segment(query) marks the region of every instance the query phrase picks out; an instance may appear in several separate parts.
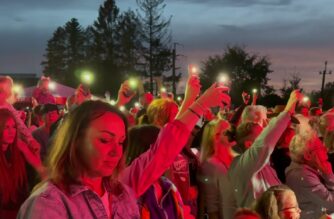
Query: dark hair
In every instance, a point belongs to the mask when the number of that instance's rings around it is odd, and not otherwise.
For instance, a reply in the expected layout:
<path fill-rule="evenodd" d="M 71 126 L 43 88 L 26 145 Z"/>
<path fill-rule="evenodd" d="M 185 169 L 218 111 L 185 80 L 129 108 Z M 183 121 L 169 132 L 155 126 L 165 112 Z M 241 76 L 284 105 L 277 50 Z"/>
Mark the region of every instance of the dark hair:
<path fill-rule="evenodd" d="M 86 170 L 82 156 L 83 147 L 80 147 L 82 140 L 91 122 L 104 115 L 105 113 L 110 112 L 115 114 L 121 118 L 125 125 L 126 137 L 123 146 L 125 148 L 127 144 L 127 121 L 124 114 L 116 108 L 105 102 L 99 100 L 97 101 L 86 101 L 70 112 L 57 131 L 48 160 L 48 166 L 51 180 L 61 188 L 66 191 L 68 191 L 68 186 L 78 182 L 78 177 Z M 118 164 L 113 174 L 110 179 L 116 177 L 124 164 L 124 159 L 121 159 Z"/>
<path fill-rule="evenodd" d="M 8 160 L 6 159 L 5 152 L 0 151 L 0 171 L 1 175 L 0 186 L 0 204 L 7 204 L 11 201 L 17 201 L 17 198 L 22 195 L 22 190 L 28 187 L 27 180 L 26 167 L 26 163 L 23 155 L 19 149 L 17 144 L 18 140 L 18 133 L 16 130 L 16 135 L 13 144 L 9 145 L 7 150 L 10 152 L 10 156 Z M 16 126 L 17 124 L 14 115 L 10 111 L 6 109 L 0 109 L 0 145 L 2 145 L 3 132 L 5 129 L 6 122 L 10 119 L 14 119 Z M 8 162 L 10 165 L 12 166 L 8 166 Z"/>
<path fill-rule="evenodd" d="M 49 112 L 56 111 L 58 112 L 59 110 L 56 104 L 46 104 L 42 105 L 42 106 L 40 110 L 40 113 L 43 115 L 48 113 Z"/>
<path fill-rule="evenodd" d="M 161 130 L 157 127 L 152 125 L 140 125 L 132 127 L 129 131 L 129 143 L 125 153 L 126 157 L 126 165 L 130 165 L 134 159 L 135 159 L 150 148 L 151 144 L 153 144 L 156 140 L 160 131 Z"/>

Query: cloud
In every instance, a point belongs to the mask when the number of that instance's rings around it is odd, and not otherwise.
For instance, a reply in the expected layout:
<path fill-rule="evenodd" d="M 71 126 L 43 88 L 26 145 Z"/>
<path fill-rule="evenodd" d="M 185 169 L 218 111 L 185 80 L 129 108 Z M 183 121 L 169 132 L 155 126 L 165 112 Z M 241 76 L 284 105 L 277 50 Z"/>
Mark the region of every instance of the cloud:
<path fill-rule="evenodd" d="M 292 3 L 292 0 L 204 0 L 206 1 L 200 0 L 181 0 L 183 2 L 191 4 L 195 3 L 197 4 L 216 5 L 231 7 L 247 7 L 256 5 L 273 6 L 282 6 L 288 5 Z"/>

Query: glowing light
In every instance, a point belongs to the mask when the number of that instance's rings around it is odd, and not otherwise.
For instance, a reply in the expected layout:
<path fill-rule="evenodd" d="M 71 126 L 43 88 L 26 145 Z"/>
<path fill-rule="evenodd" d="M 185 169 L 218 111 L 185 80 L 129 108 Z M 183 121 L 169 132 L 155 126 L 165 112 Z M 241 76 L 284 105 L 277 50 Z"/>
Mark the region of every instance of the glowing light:
<path fill-rule="evenodd" d="M 23 86 L 18 84 L 14 84 L 12 89 L 14 93 L 18 94 L 22 94 L 23 92 Z"/>
<path fill-rule="evenodd" d="M 49 82 L 48 88 L 53 91 L 56 89 L 56 83 L 51 81 L 52 82 Z"/>
<path fill-rule="evenodd" d="M 130 78 L 129 81 L 129 85 L 131 89 L 136 89 L 138 86 L 138 80 L 134 78 Z"/>
<path fill-rule="evenodd" d="M 189 74 L 199 75 L 197 74 L 199 74 L 199 70 L 197 66 L 192 64 L 191 63 L 188 67 Z"/>
<path fill-rule="evenodd" d="M 94 77 L 93 73 L 89 72 L 90 71 L 86 71 L 82 73 L 81 77 L 81 81 L 84 83 L 89 85 L 93 83 L 94 79 Z"/>
<path fill-rule="evenodd" d="M 125 106 L 120 106 L 119 109 L 122 113 L 123 112 L 126 110 Z"/>
<path fill-rule="evenodd" d="M 225 73 L 220 73 L 218 76 L 218 81 L 219 83 L 223 83 L 224 84 L 228 82 L 229 78 L 227 74 Z"/>
<path fill-rule="evenodd" d="M 181 101 L 182 99 L 179 95 L 177 98 L 178 101 Z"/>
<path fill-rule="evenodd" d="M 259 91 L 257 89 L 253 89 L 252 91 L 253 93 L 257 93 Z"/>
<path fill-rule="evenodd" d="M 302 100 L 304 101 L 302 102 L 308 102 L 309 101 L 309 97 L 305 96 L 305 98 L 304 96 Z"/>
<path fill-rule="evenodd" d="M 110 100 L 110 104 L 114 106 L 115 104 L 116 106 L 116 101 L 114 100 Z"/>
<path fill-rule="evenodd" d="M 139 102 L 135 102 L 134 105 L 137 109 L 138 108 L 140 107 L 140 103 Z"/>
<path fill-rule="evenodd" d="M 163 87 L 159 90 L 164 93 L 168 90 L 164 87 Z"/>

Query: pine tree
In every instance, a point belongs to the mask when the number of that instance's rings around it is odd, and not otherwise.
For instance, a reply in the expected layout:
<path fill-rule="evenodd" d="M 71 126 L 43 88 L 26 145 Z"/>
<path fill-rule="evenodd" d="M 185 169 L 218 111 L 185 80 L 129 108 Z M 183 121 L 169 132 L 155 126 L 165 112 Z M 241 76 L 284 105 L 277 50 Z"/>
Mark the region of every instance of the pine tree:
<path fill-rule="evenodd" d="M 116 58 L 117 54 L 115 34 L 116 31 L 119 13 L 119 9 L 116 4 L 114 0 L 106 0 L 100 7 L 98 17 L 94 23 L 89 29 L 92 36 L 92 43 L 90 52 L 92 56 L 91 60 L 94 62 L 92 64 L 94 69 L 96 77 L 95 84 L 100 85 L 94 90 L 97 92 L 103 94 L 106 89 L 111 91 L 112 94 L 116 94 L 120 84 L 124 79 L 125 77 L 122 75 L 120 73 Z"/>
<path fill-rule="evenodd" d="M 163 12 L 166 5 L 163 0 L 137 0 L 138 5 L 143 14 L 144 15 L 139 15 L 141 22 L 143 26 L 142 31 L 142 35 L 144 42 L 145 49 L 144 56 L 149 67 L 150 87 L 151 92 L 153 92 L 153 77 L 162 75 L 164 71 L 170 70 L 171 66 L 171 58 L 172 54 L 170 49 L 171 47 L 171 36 L 170 32 L 169 27 L 171 20 L 171 16 L 167 20 L 163 18 Z"/>
<path fill-rule="evenodd" d="M 44 56 L 46 60 L 41 63 L 44 69 L 43 70 L 44 75 L 50 76 L 51 77 L 61 82 L 64 82 L 65 78 L 66 66 L 66 57 L 65 53 L 66 47 L 66 34 L 64 28 L 60 27 L 59 26 L 53 34 L 52 38 L 48 40 L 46 51 L 46 53 Z"/>
<path fill-rule="evenodd" d="M 128 73 L 132 74 L 138 72 L 140 69 L 140 65 L 143 49 L 142 41 L 141 36 L 141 24 L 138 18 L 134 12 L 129 10 L 120 15 L 118 20 L 117 29 L 115 34 L 117 46 L 117 62 L 122 72 Z"/>
<path fill-rule="evenodd" d="M 84 47 L 86 39 L 85 36 L 85 31 L 79 23 L 77 19 L 73 18 L 65 24 L 65 30 L 67 37 L 66 36 L 67 42 L 66 53 L 67 71 L 67 75 L 66 80 L 68 85 L 75 87 L 80 83 L 80 74 L 84 65 L 85 61 L 85 47 Z"/>

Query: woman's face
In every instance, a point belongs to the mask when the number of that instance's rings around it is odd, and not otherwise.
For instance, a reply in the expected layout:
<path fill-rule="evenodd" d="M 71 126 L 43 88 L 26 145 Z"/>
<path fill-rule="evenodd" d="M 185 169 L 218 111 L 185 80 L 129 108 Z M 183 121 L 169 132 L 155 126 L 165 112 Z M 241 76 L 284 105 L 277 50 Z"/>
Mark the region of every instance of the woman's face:
<path fill-rule="evenodd" d="M 281 219 L 299 219 L 301 211 L 298 205 L 298 203 L 295 195 L 293 191 L 289 190 L 285 192 L 284 191 L 282 198 L 282 206 L 280 210 L 279 208 L 279 215 Z"/>
<path fill-rule="evenodd" d="M 84 158 L 86 158 L 88 166 L 88 170 L 87 174 L 91 177 L 98 177 L 111 176 L 115 168 L 118 164 L 122 156 L 123 150 L 123 143 L 125 139 L 126 135 L 125 130 L 125 125 L 122 119 L 115 113 L 107 112 L 102 116 L 92 121 L 89 127 L 86 132 L 84 139 Z"/>
<path fill-rule="evenodd" d="M 16 124 L 13 118 L 8 118 L 5 124 L 4 130 L 2 134 L 2 140 L 1 138 L 2 144 L 2 151 L 6 151 L 8 147 L 8 145 L 12 144 L 14 142 L 16 135 Z"/>

